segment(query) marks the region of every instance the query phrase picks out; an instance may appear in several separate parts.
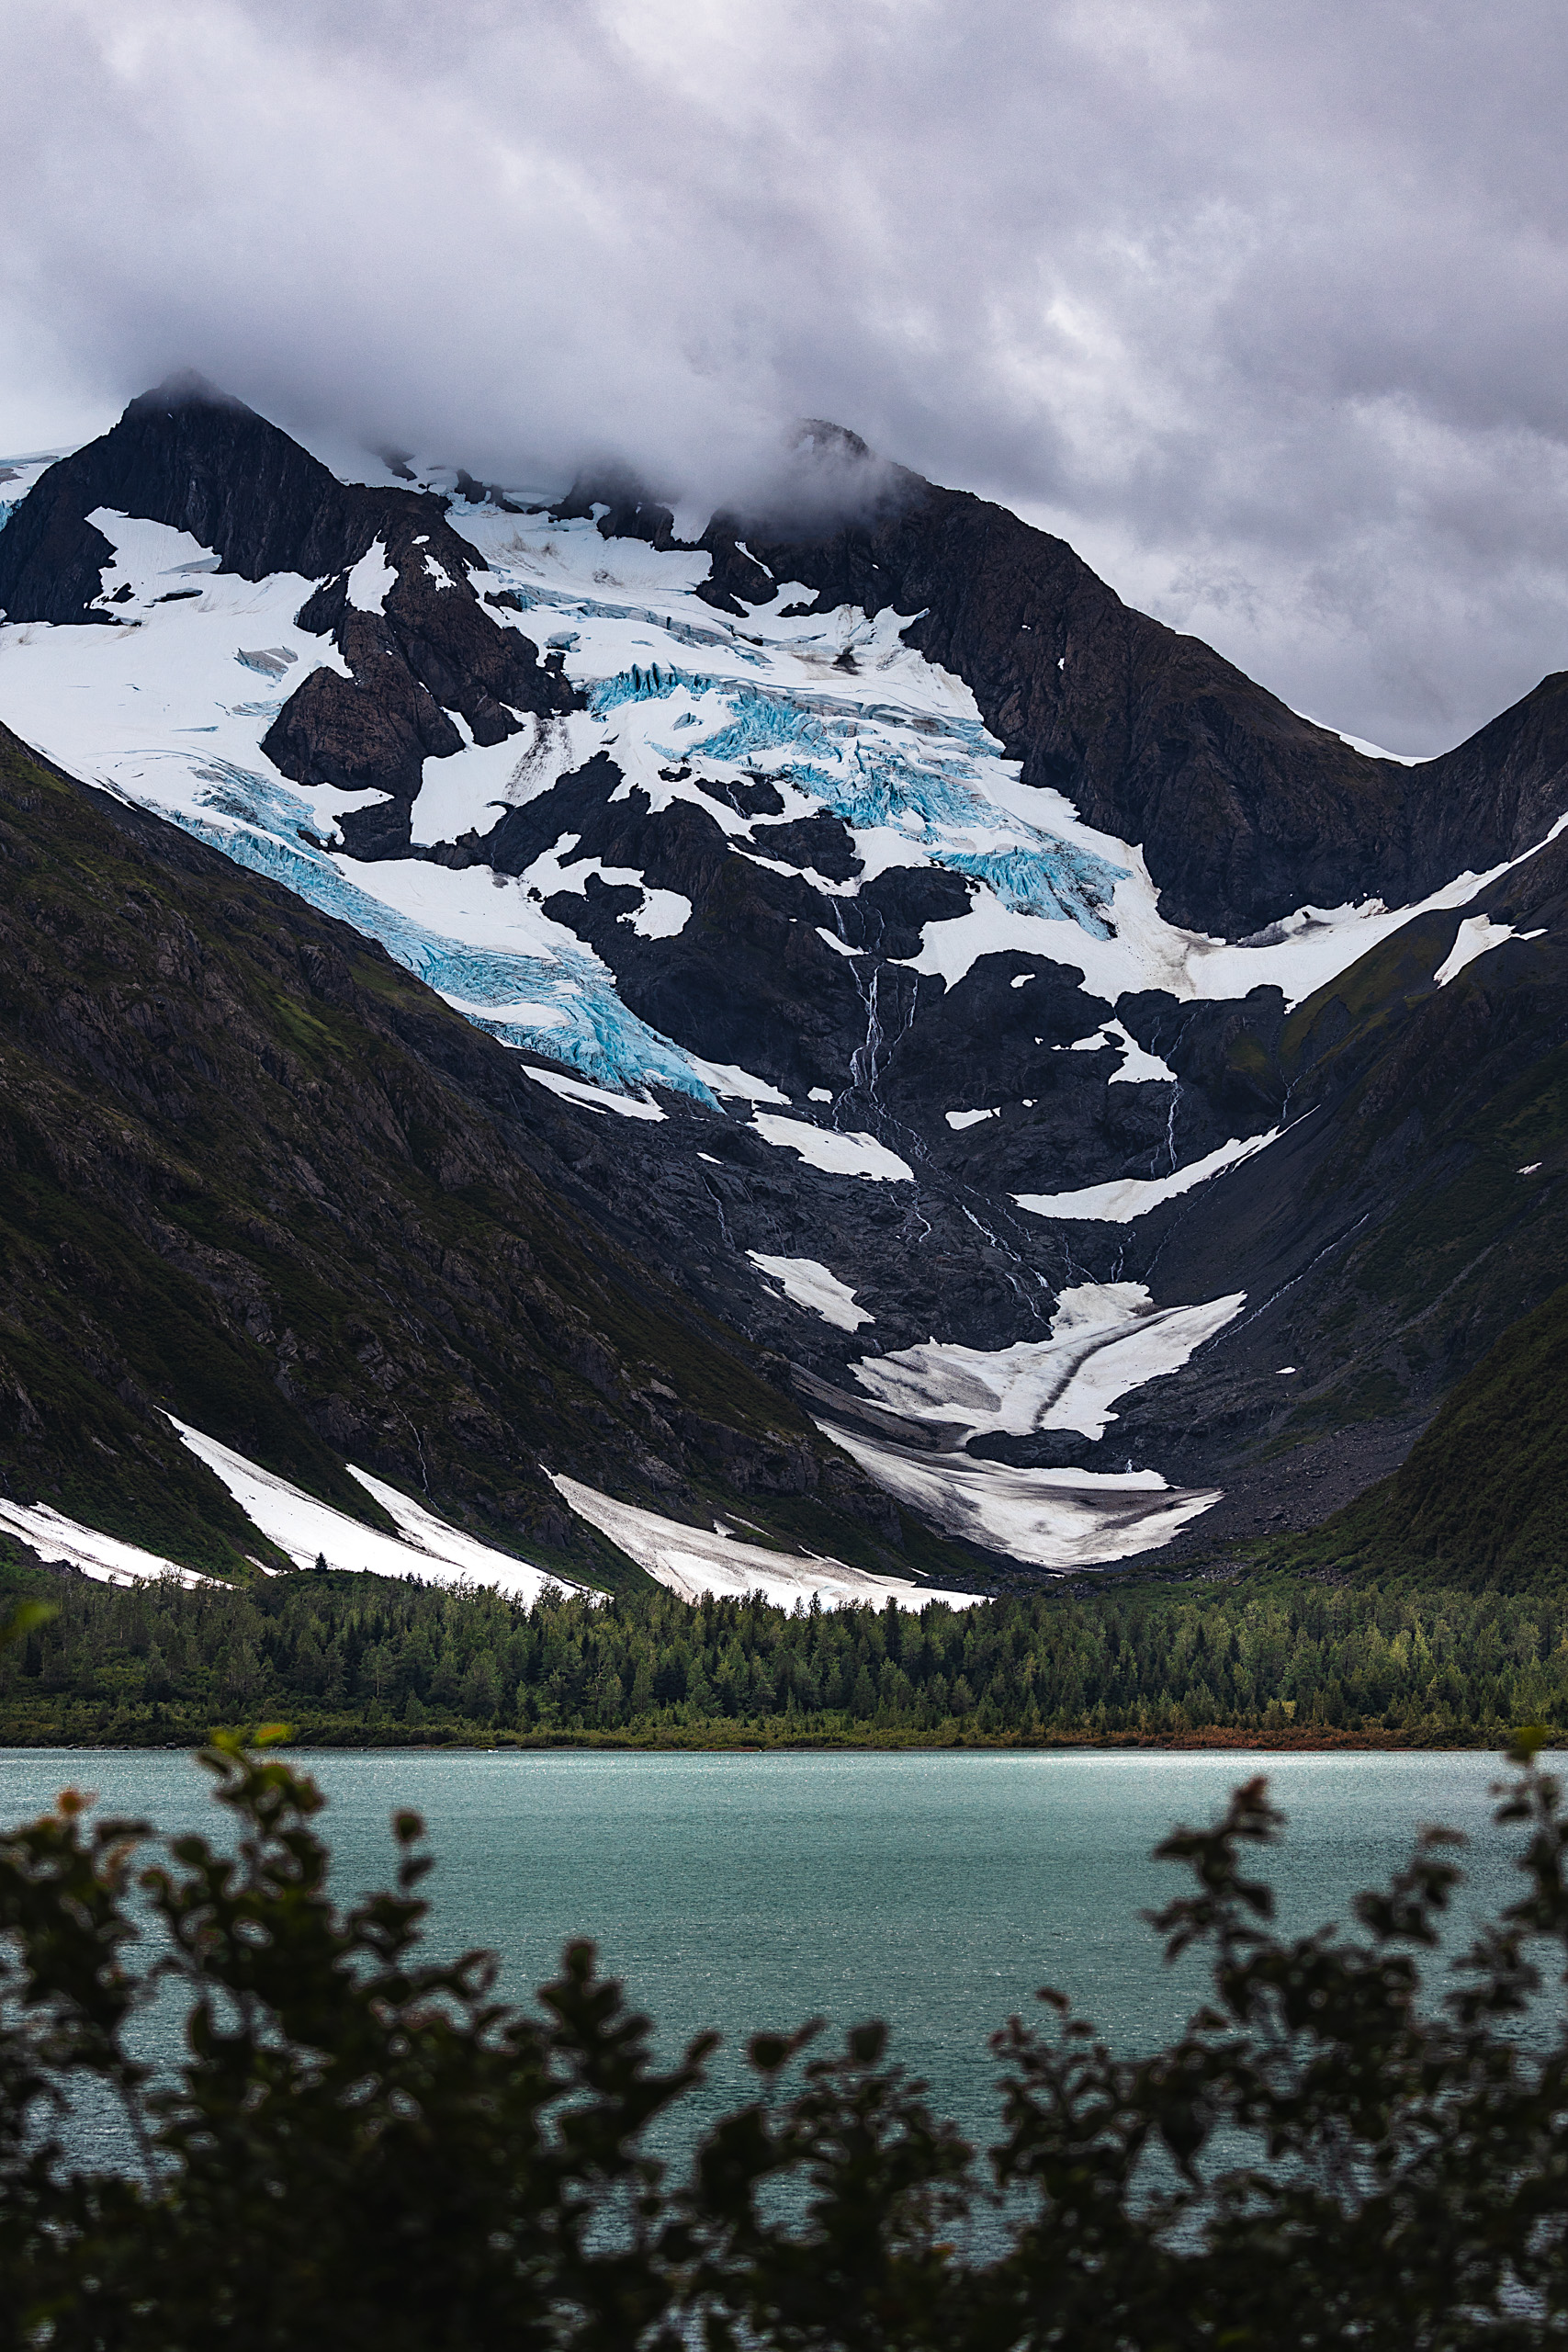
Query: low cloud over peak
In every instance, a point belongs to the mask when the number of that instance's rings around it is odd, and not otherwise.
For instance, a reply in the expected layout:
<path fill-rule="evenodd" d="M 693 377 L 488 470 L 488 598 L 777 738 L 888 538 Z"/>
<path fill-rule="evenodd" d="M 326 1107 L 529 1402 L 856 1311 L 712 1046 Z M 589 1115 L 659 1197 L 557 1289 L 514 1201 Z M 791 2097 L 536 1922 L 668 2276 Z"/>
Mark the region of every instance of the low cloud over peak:
<path fill-rule="evenodd" d="M 8 77 L 1 413 L 18 448 L 102 425 L 140 390 L 188 365 L 316 445 L 410 449 L 490 479 L 561 486 L 603 452 L 682 502 L 750 505 L 773 493 L 789 419 L 837 417 L 886 458 L 1001 498 L 1072 540 L 1128 598 L 1202 636 L 1314 716 L 1409 752 L 1455 740 L 1568 657 L 1568 404 L 1561 364 L 1568 273 L 1555 96 L 1568 56 L 1568 19 L 1537 0 L 1490 19 L 1453 0 L 1371 11 L 1337 0 L 1267 12 L 1240 0 L 834 6 L 822 0 L 663 9 L 641 0 L 456 0 L 441 12 L 310 0 L 141 0 L 133 12 L 3 0 Z"/>

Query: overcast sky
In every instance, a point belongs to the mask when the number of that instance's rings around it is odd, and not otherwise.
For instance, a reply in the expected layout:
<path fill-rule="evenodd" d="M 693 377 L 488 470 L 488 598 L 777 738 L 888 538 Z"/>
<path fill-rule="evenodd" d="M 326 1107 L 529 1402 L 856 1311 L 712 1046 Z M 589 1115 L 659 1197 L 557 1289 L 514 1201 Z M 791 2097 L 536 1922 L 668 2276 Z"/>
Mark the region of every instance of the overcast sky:
<path fill-rule="evenodd" d="M 1131 601 L 1206 638 L 1301 709 L 1407 753 L 1453 742 L 1568 660 L 1568 180 L 1562 157 L 1568 12 L 1550 0 L 0 0 L 6 117 L 0 156 L 0 451 L 62 446 L 102 428 L 133 392 L 189 364 L 315 439 L 389 441 L 511 480 L 566 474 L 584 451 L 618 449 L 671 490 L 713 498 L 742 485 L 789 416 L 828 414 L 934 479 L 986 492 L 1064 535 Z"/>

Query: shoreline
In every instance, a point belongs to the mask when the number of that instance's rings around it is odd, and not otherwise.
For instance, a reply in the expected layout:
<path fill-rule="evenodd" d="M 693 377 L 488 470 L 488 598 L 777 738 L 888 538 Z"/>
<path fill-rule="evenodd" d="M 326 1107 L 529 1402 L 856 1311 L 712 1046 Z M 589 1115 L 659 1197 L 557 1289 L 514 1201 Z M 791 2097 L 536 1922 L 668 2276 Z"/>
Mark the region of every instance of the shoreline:
<path fill-rule="evenodd" d="M 1471 1733 L 1420 1735 L 1403 1730 L 1303 1728 L 1283 1725 L 1260 1729 L 1213 1726 L 1179 1734 L 1081 1736 L 974 1733 L 937 1739 L 890 1730 L 879 1736 L 859 1738 L 823 1734 L 785 1736 L 671 1736 L 668 1732 L 644 1736 L 624 1732 L 527 1734 L 445 1730 L 412 1736 L 400 1729 L 382 1737 L 302 1729 L 276 1744 L 292 1751 L 333 1753 L 588 1752 L 724 1754 L 804 1753 L 1124 1753 L 1495 1752 L 1507 1736 L 1506 1727 L 1495 1725 Z M 161 1739 L 17 1737 L 0 1731 L 0 1756 L 49 1750 L 87 1754 L 101 1752 L 186 1752 L 203 1744 L 205 1734 Z"/>

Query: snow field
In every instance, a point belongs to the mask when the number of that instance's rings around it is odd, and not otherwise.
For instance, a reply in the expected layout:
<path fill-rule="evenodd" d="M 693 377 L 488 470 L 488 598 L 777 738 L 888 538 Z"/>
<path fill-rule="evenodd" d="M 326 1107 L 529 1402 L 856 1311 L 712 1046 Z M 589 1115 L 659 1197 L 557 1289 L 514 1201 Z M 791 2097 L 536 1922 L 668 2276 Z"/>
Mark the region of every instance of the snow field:
<path fill-rule="evenodd" d="M 759 1270 L 777 1281 L 783 1295 L 836 1328 L 849 1331 L 875 1320 L 869 1311 L 855 1305 L 855 1292 L 833 1275 L 820 1261 L 769 1255 L 752 1250 L 746 1253 Z"/>
<path fill-rule="evenodd" d="M 880 1406 L 905 1418 L 935 1422 L 972 1437 L 988 1433 L 1024 1435 L 1045 1430 L 1072 1430 L 1097 1441 L 1115 1416 L 1115 1399 L 1179 1368 L 1240 1311 L 1244 1292 L 1194 1306 L 1156 1308 L 1145 1285 L 1138 1283 L 1087 1283 L 1060 1293 L 1048 1340 L 990 1351 L 936 1342 L 862 1360 L 852 1368 L 856 1381 Z"/>
<path fill-rule="evenodd" d="M 301 1568 L 311 1568 L 321 1555 L 332 1567 L 400 1578 L 412 1576 L 426 1583 L 485 1585 L 530 1605 L 549 1589 L 561 1589 L 565 1581 L 457 1530 L 385 1483 L 348 1464 L 349 1473 L 395 1521 L 396 1536 L 364 1525 L 172 1416 L 172 1424 L 186 1447 L 216 1475 L 252 1523 Z"/>
<path fill-rule="evenodd" d="M 41 1503 L 25 1507 L 0 1497 L 0 1531 L 20 1538 L 48 1564 L 63 1564 L 97 1581 L 125 1585 L 170 1577 L 188 1588 L 212 1581 L 179 1564 L 91 1529 Z"/>
<path fill-rule="evenodd" d="M 1122 1559 L 1168 1543 L 1188 1522 L 1221 1499 L 1220 1489 L 1170 1489 L 1154 1470 L 1111 1476 L 1077 1470 L 1024 1470 L 957 1453 L 932 1453 L 820 1421 L 818 1425 L 879 1484 L 930 1523 L 995 1553 L 1055 1572 Z"/>
<path fill-rule="evenodd" d="M 719 1526 L 710 1533 L 610 1498 L 568 1476 L 553 1476 L 553 1483 L 572 1510 L 608 1538 L 656 1580 L 685 1600 L 754 1594 L 786 1610 L 818 1596 L 825 1607 L 866 1603 L 882 1607 L 889 1600 L 916 1611 L 934 1600 L 964 1608 L 985 1599 L 983 1594 L 948 1590 L 862 1571 L 827 1556 L 785 1554 L 743 1541 Z"/>
<path fill-rule="evenodd" d="M 1258 1136 L 1228 1141 L 1198 1161 L 1158 1179 L 1122 1179 L 1066 1193 L 1013 1195 L 1017 1205 L 1033 1214 L 1056 1219 L 1129 1223 L 1165 1202 L 1180 1195 L 1254 1155 L 1277 1139 L 1285 1130 L 1277 1128 Z"/>

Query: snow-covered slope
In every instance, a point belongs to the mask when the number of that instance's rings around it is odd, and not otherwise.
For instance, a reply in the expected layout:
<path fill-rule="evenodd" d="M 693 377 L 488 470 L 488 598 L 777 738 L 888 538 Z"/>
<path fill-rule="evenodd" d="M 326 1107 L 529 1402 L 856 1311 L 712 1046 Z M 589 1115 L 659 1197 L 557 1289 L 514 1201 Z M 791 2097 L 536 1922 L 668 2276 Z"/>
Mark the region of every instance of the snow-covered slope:
<path fill-rule="evenodd" d="M 863 1467 L 938 1525 L 1038 1566 L 1115 1556 L 1163 1537 L 1213 1498 L 1141 1468 L 1079 1477 L 1045 1463 L 981 1463 L 972 1440 L 1102 1434 L 1111 1402 L 1245 1322 L 1249 1265 L 1180 1297 L 1142 1260 L 1141 1306 L 1089 1350 L 1109 1380 L 1074 1418 L 1058 1393 L 1082 1296 L 1120 1297 L 1128 1229 L 1266 1177 L 1297 1127 L 1278 1046 L 1289 1015 L 1427 918 L 1441 918 L 1434 987 L 1531 933 L 1470 912 L 1562 828 L 1549 744 L 1500 817 L 1483 752 L 1448 754 L 1469 813 L 1452 839 L 1503 848 L 1483 872 L 1435 869 L 1440 827 L 1404 818 L 1405 848 L 1368 853 L 1367 870 L 1424 876 L 1424 896 L 1389 907 L 1370 888 L 1331 907 L 1281 900 L 1280 876 L 1352 872 L 1355 827 L 1382 841 L 1400 792 L 1443 787 L 1329 735 L 1122 608 L 1057 544 L 1025 533 L 1059 602 L 979 645 L 952 616 L 953 493 L 900 492 L 908 513 L 798 548 L 712 526 L 695 546 L 637 496 L 532 501 L 526 492 L 349 489 L 233 403 L 212 410 L 219 436 L 249 434 L 283 488 L 246 523 L 204 492 L 203 537 L 178 524 L 157 467 L 159 395 L 82 458 L 77 516 L 68 466 L 40 479 L 73 549 L 56 593 L 35 531 L 10 593 L 62 616 L 0 628 L 0 713 L 61 766 L 173 821 L 380 943 L 468 1020 L 518 1052 L 556 1100 L 647 1166 L 694 1168 L 728 1256 L 712 1279 L 723 1309 L 901 1420 L 944 1418 L 964 1382 L 1005 1401 L 965 1424 L 951 1460 L 828 1408 L 827 1420 Z M 1059 743 L 1115 669 L 1158 659 L 1168 721 L 1212 746 L 1213 695 L 1233 695 L 1232 732 L 1257 738 L 1235 770 L 1230 880 L 1208 885 L 1172 835 L 1168 788 L 1134 840 L 1083 815 L 1136 804 L 1137 745 L 1083 736 L 1077 784 Z M 1296 808 L 1317 758 L 1323 788 L 1292 869 L 1282 820 L 1260 849 L 1246 805 L 1274 759 L 1280 808 Z M 1172 922 L 1155 854 L 1187 902 L 1282 907 L 1242 938 Z M 873 547 L 932 598 L 874 587 Z M 169 434 L 201 431 L 201 400 L 167 403 Z M 932 659 L 933 631 L 967 671 Z"/>
<path fill-rule="evenodd" d="M 718 827 L 739 855 L 803 880 L 820 901 L 826 943 L 855 967 L 867 959 L 844 912 L 881 875 L 933 870 L 965 878 L 964 911 L 924 925 L 915 954 L 892 960 L 954 985 L 983 957 L 1009 951 L 1076 971 L 1106 1015 L 1124 992 L 1164 989 L 1182 1002 L 1278 985 L 1291 1003 L 1313 992 L 1408 917 L 1377 903 L 1299 910 L 1264 942 L 1237 945 L 1167 923 L 1137 848 L 1082 825 L 1064 797 L 1030 788 L 981 722 L 970 689 L 901 642 L 908 615 L 758 613 L 733 624 L 695 598 L 710 557 L 601 538 L 594 522 L 457 507 L 451 520 L 475 551 L 476 585 L 509 597 L 491 620 L 558 650 L 587 707 L 562 718 L 528 716 L 519 735 L 424 761 L 409 856 L 366 860 L 342 847 L 341 819 L 389 796 L 285 777 L 261 746 L 285 704 L 316 668 L 350 675 L 331 638 L 301 629 L 295 617 L 320 582 L 285 572 L 254 582 L 220 571 L 218 556 L 170 526 L 98 509 L 89 518 L 115 549 L 102 587 L 116 629 L 24 624 L 0 629 L 0 706 L 13 728 L 62 765 L 173 820 L 372 936 L 473 1021 L 606 1087 L 777 1101 L 780 1089 L 740 1067 L 716 1068 L 681 1039 L 659 1035 L 627 1009 L 605 960 L 541 902 L 604 888 L 638 894 L 615 920 L 645 941 L 678 938 L 691 905 L 634 868 L 607 867 L 565 831 L 513 876 L 433 862 L 423 852 L 485 832 L 604 752 L 621 773 L 613 798 L 641 793 L 655 818 L 683 802 Z M 825 813 L 842 820 L 858 870 L 837 879 L 816 871 L 793 829 Z M 348 573 L 350 603 L 376 610 L 380 548 Z M 1460 906 L 1486 877 L 1463 876 L 1425 903 Z M 738 804 L 763 777 L 774 787 L 767 813 L 747 816 Z M 1112 1076 L 1142 1049 L 1116 1037 Z M 831 1125 L 831 1106 L 801 1105 L 800 1115 Z"/>

